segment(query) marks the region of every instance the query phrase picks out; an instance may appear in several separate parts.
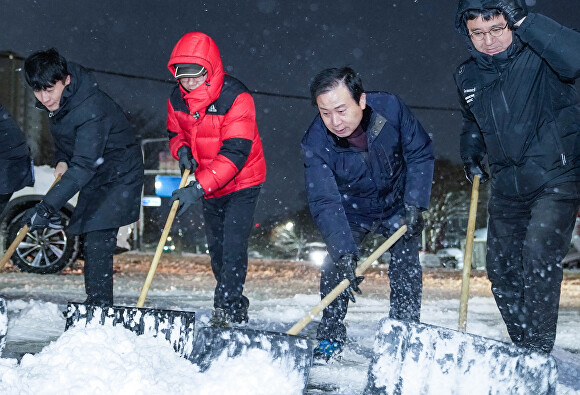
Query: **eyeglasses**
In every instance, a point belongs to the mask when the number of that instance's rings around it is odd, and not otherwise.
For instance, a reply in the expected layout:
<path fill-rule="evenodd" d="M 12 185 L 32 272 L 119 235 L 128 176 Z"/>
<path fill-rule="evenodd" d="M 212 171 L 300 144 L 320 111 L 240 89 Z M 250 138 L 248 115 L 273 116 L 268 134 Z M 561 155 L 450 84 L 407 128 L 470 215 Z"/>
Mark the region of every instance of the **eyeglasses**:
<path fill-rule="evenodd" d="M 507 28 L 508 24 L 506 23 L 507 24 L 503 27 L 494 27 L 488 31 L 486 32 L 479 31 L 475 31 L 467 35 L 474 39 L 478 41 L 479 41 L 483 40 L 486 34 L 490 34 L 493 37 L 500 37 L 503 33 L 506 28 Z"/>

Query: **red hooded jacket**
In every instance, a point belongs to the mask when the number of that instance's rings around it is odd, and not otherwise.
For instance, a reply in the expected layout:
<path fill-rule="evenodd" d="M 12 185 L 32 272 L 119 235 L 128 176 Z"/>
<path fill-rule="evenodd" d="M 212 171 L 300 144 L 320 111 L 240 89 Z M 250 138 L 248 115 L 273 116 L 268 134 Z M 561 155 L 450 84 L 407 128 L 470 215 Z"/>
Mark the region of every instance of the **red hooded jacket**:
<path fill-rule="evenodd" d="M 202 65 L 207 69 L 207 77 L 205 83 L 188 93 L 178 82 L 168 101 L 168 110 L 167 123 L 170 151 L 174 158 L 178 158 L 177 151 L 183 146 L 190 147 L 193 155 L 199 166 L 195 172 L 196 179 L 204 189 L 206 198 L 219 197 L 235 191 L 264 183 L 266 175 L 266 166 L 260 137 L 258 132 L 254 102 L 247 88 L 238 80 L 224 73 L 221 58 L 216 43 L 208 36 L 200 32 L 186 33 L 174 47 L 168 65 L 169 71 L 174 75 L 176 64 L 191 63 Z"/>

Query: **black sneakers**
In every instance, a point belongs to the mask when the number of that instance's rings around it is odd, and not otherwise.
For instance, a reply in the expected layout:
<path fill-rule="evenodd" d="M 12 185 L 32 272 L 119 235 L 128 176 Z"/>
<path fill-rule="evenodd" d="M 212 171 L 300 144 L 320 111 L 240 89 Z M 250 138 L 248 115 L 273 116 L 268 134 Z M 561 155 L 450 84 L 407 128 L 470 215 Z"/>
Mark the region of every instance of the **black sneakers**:
<path fill-rule="evenodd" d="M 227 328 L 231 326 L 231 324 L 238 324 L 247 323 L 249 320 L 248 314 L 249 300 L 243 295 L 240 301 L 235 308 L 231 308 L 227 309 L 223 308 L 215 308 L 213 312 L 209 322 L 211 327 L 216 327 Z"/>
<path fill-rule="evenodd" d="M 220 308 L 215 308 L 211 316 L 209 323 L 211 327 L 218 328 L 230 328 L 232 320 L 225 310 Z"/>

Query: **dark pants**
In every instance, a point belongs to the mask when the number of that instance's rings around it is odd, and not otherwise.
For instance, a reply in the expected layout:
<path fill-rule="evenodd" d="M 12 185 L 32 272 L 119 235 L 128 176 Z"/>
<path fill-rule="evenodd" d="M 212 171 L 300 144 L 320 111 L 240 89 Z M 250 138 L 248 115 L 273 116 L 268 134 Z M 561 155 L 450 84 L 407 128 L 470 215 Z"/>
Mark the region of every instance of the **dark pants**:
<path fill-rule="evenodd" d="M 85 288 L 87 296 L 86 304 L 109 305 L 113 305 L 113 256 L 116 248 L 118 228 L 88 232 L 82 235 L 84 248 L 84 255 L 85 261 L 84 268 Z"/>
<path fill-rule="evenodd" d="M 253 217 L 261 186 L 255 186 L 237 191 L 222 197 L 207 199 L 203 200 L 203 211 L 206 224 L 206 234 L 211 260 L 212 271 L 217 282 L 214 294 L 214 307 L 224 309 L 234 317 L 245 315 L 249 305 L 248 299 L 242 295 L 246 278 L 248 262 L 248 243 L 253 224 Z"/>
<path fill-rule="evenodd" d="M 568 251 L 579 203 L 574 184 L 570 183 L 557 188 L 546 189 L 532 198 L 515 200 L 492 196 L 488 205 L 489 216 L 487 244 L 487 272 L 492 285 L 492 291 L 512 341 L 517 345 L 538 351 L 551 352 L 555 341 L 561 285 L 563 274 L 561 262 Z"/>
<path fill-rule="evenodd" d="M 391 258 L 388 270 L 391 290 L 390 295 L 390 306 L 389 317 L 395 319 L 415 322 L 419 322 L 420 316 L 422 288 L 422 271 L 419 259 L 420 234 L 408 238 L 402 237 L 390 248 Z M 346 338 L 346 328 L 343 321 L 347 313 L 349 298 L 343 291 L 323 312 L 323 316 L 317 330 L 317 339 L 344 342 Z M 337 272 L 334 263 L 328 254 L 321 268 L 320 293 L 322 299 L 343 280 Z M 356 243 L 360 245 L 364 238 L 369 232 L 355 225 L 351 224 L 352 233 Z M 383 234 L 387 237 L 391 236 L 386 230 Z M 364 293 L 364 281 L 361 286 Z"/>

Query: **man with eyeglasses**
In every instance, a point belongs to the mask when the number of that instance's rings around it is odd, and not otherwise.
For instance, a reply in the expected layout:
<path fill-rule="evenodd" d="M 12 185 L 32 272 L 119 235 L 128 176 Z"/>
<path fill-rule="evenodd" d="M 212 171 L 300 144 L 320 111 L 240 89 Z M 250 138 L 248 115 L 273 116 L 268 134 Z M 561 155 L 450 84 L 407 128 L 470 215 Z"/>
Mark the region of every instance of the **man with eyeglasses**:
<path fill-rule="evenodd" d="M 457 68 L 455 75 L 463 117 L 460 148 L 466 174 L 471 182 L 476 175 L 484 182 L 491 178 L 491 191 L 488 206 L 487 270 L 496 302 L 512 341 L 517 345 L 531 350 L 550 353 L 555 342 L 561 284 L 563 273 L 561 262 L 568 251 L 575 220 L 580 204 L 580 103 L 574 82 L 580 75 L 580 34 L 540 14 L 529 13 L 524 0 L 460 0 L 455 23 L 457 29 L 467 42 L 472 57 Z M 484 163 L 485 158 L 489 167 L 489 175 Z"/>
<path fill-rule="evenodd" d="M 248 321 L 249 299 L 242 294 L 246 278 L 248 262 L 248 242 L 253 223 L 253 216 L 262 184 L 266 176 L 266 165 L 256 121 L 256 113 L 253 99 L 248 90 L 241 82 L 225 73 L 217 44 L 208 36 L 199 32 L 185 34 L 176 44 L 167 67 L 178 82 L 174 87 L 168 102 L 167 124 L 170 152 L 178 160 L 182 175 L 186 168 L 195 174 L 195 180 L 185 187 L 174 191 L 172 201 L 179 200 L 178 216 L 183 215 L 193 203 L 202 200 L 208 248 L 211 258 L 212 271 L 217 282 L 214 294 L 214 309 L 210 321 L 211 326 L 223 327 Z"/>

